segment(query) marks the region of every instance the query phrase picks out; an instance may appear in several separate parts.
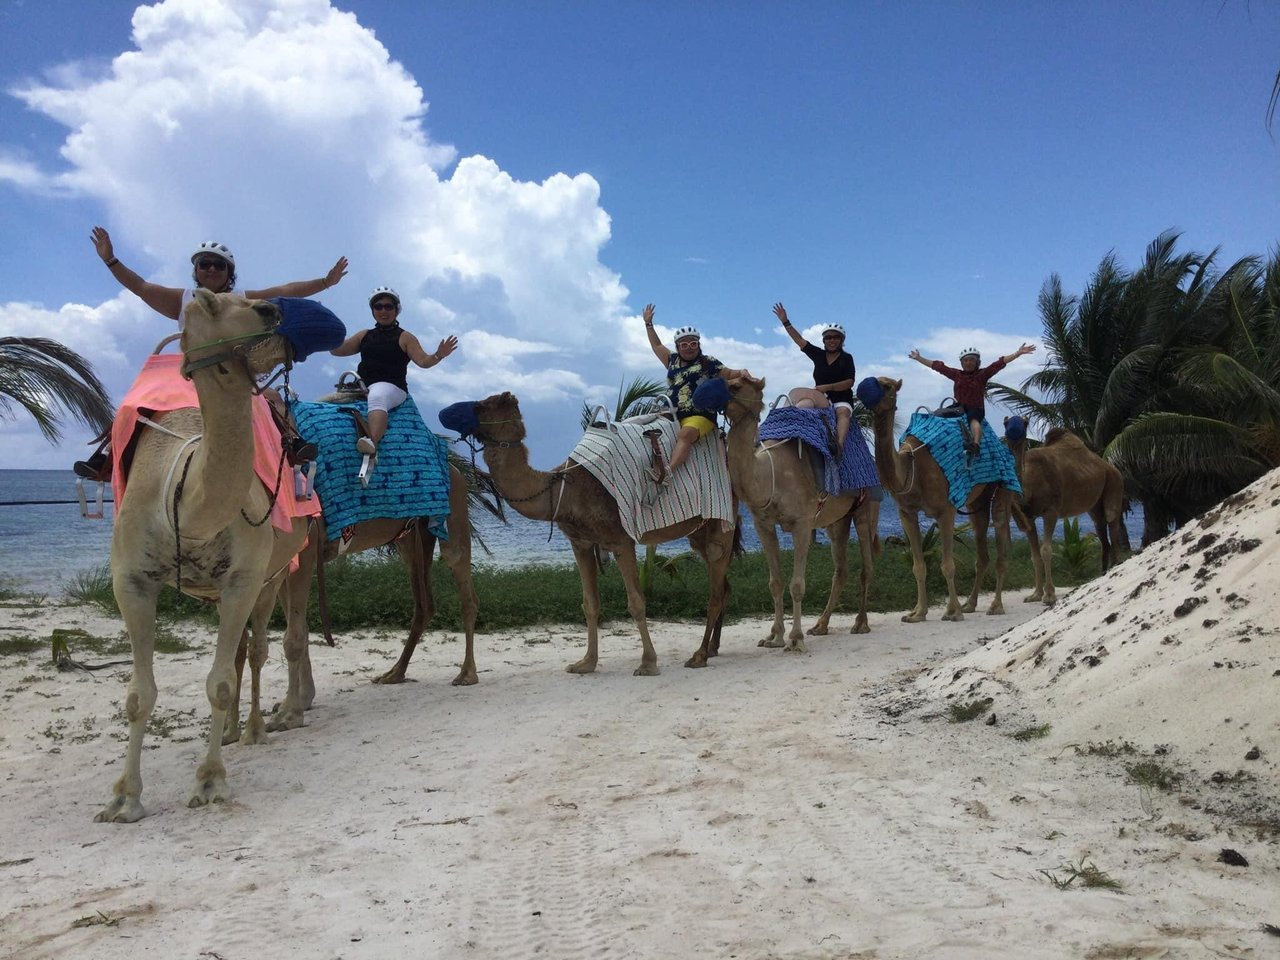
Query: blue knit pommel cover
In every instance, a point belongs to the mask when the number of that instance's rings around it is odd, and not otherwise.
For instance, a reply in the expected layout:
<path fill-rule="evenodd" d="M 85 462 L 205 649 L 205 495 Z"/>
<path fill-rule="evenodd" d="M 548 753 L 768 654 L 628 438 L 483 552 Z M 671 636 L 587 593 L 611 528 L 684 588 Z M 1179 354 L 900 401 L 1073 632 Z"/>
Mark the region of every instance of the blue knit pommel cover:
<path fill-rule="evenodd" d="M 876 377 L 867 377 L 858 384 L 856 394 L 859 400 L 870 410 L 874 410 L 884 397 L 884 392 Z"/>
<path fill-rule="evenodd" d="M 1020 416 L 1010 416 L 1005 423 L 1005 435 L 1008 440 L 1013 443 L 1018 443 L 1026 438 L 1027 426 L 1026 420 Z"/>
<path fill-rule="evenodd" d="M 452 404 L 440 410 L 439 419 L 442 425 L 447 429 L 458 433 L 462 438 L 466 438 L 478 429 L 479 423 L 475 410 L 476 405 L 475 401 L 461 401 Z"/>
<path fill-rule="evenodd" d="M 329 351 L 342 344 L 347 334 L 345 324 L 330 310 L 318 302 L 310 299 L 287 297 L 275 297 L 268 300 L 280 309 L 283 319 L 276 332 L 285 337 L 293 347 L 295 363 L 303 361 L 312 353 Z"/>
<path fill-rule="evenodd" d="M 727 406 L 730 399 L 730 394 L 726 381 L 719 377 L 714 377 L 703 381 L 696 388 L 693 395 L 693 405 L 694 409 L 723 412 Z"/>

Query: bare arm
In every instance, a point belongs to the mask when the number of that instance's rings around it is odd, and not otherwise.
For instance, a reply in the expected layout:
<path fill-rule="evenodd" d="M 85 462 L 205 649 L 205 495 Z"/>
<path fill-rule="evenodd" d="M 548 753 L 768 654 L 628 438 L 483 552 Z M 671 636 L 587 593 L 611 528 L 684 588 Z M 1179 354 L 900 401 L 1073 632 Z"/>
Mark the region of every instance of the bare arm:
<path fill-rule="evenodd" d="M 259 290 L 245 291 L 244 295 L 250 299 L 267 299 L 275 297 L 311 297 L 335 285 L 346 275 L 348 268 L 348 260 L 341 256 L 324 277 L 308 280 L 294 281 Z"/>
<path fill-rule="evenodd" d="M 1034 344 L 1024 343 L 1016 351 L 1006 356 L 1001 358 L 1007 364 L 1015 360 L 1021 356 L 1035 352 L 1036 348 Z"/>
<path fill-rule="evenodd" d="M 808 341 L 796 331 L 789 319 L 783 304 L 780 302 L 774 305 L 773 311 L 780 321 L 784 329 L 796 346 L 802 348 L 808 345 Z"/>
<path fill-rule="evenodd" d="M 341 357 L 351 356 L 359 353 L 361 343 L 368 330 L 361 330 L 353 334 L 337 347 L 330 351 L 331 355 Z"/>
<path fill-rule="evenodd" d="M 183 291 L 179 288 L 164 287 L 147 281 L 122 263 L 114 254 L 113 245 L 108 232 L 100 226 L 95 226 L 91 232 L 91 238 L 98 256 L 104 261 L 112 275 L 123 287 L 136 295 L 153 310 L 173 320 L 179 320 Z"/>
<path fill-rule="evenodd" d="M 669 348 L 665 347 L 659 339 L 654 328 L 653 321 L 655 309 L 653 304 L 647 304 L 643 312 L 643 318 L 649 343 L 655 355 L 665 367 L 668 364 L 671 352 Z"/>
<path fill-rule="evenodd" d="M 414 363 L 423 368 L 429 368 L 436 365 L 456 349 L 458 342 L 456 337 L 451 335 L 441 340 L 434 354 L 427 354 L 423 349 L 417 337 L 407 331 L 401 334 L 399 343 Z"/>
<path fill-rule="evenodd" d="M 917 349 L 913 349 L 909 354 L 909 357 L 927 367 L 931 368 L 936 361 L 923 357 Z"/>

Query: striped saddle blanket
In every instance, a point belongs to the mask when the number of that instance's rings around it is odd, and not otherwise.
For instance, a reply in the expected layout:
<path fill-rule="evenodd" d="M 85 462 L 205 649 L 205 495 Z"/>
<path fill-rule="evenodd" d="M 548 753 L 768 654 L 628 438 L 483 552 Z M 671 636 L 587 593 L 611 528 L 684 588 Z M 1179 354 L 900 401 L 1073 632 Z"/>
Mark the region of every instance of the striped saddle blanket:
<path fill-rule="evenodd" d="M 694 518 L 719 519 L 732 526 L 735 517 L 724 443 L 717 431 L 695 442 L 689 460 L 672 475 L 670 482 L 660 487 L 648 476 L 652 455 L 650 440 L 644 433 L 649 430 L 662 431 L 658 441 L 668 463 L 674 447 L 677 429 L 673 422 L 665 418 L 642 418 L 602 427 L 590 427 L 570 456 L 600 481 L 617 502 L 621 522 L 628 535 L 638 541 L 649 532 Z"/>
<path fill-rule="evenodd" d="M 314 487 L 322 503 L 327 539 L 334 540 L 353 525 L 370 519 L 429 517 L 428 530 L 440 539 L 447 539 L 446 519 L 449 513 L 450 474 L 446 443 L 428 430 L 411 396 L 390 413 L 388 430 L 378 445 L 377 462 L 366 487 L 357 478 L 363 455 L 355 448 L 358 433 L 349 409 L 367 416 L 367 404 L 363 401 L 347 403 L 295 402 L 289 405 L 300 434 L 320 449 L 315 465 Z"/>
<path fill-rule="evenodd" d="M 970 464 L 964 448 L 968 423 L 967 418 L 942 417 L 916 411 L 912 416 L 909 426 L 899 439 L 900 446 L 909 434 L 926 445 L 947 479 L 949 486 L 949 500 L 959 510 L 963 509 L 974 486 L 991 483 L 1001 484 L 1017 494 L 1022 493 L 1011 452 L 996 436 L 989 423 L 984 421 L 979 454 Z"/>

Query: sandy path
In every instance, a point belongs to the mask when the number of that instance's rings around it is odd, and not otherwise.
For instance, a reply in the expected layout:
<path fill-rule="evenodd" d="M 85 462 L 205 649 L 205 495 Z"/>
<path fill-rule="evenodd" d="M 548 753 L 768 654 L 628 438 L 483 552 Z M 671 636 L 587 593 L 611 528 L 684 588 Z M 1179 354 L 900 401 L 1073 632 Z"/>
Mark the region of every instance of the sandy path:
<path fill-rule="evenodd" d="M 1040 611 L 1015 601 L 1009 616 L 910 626 L 874 615 L 871 635 L 812 638 L 805 656 L 756 648 L 765 622 L 741 622 L 725 630 L 724 654 L 704 671 L 679 666 L 698 641 L 692 625 L 655 625 L 664 673 L 656 679 L 630 676 L 640 654 L 630 628 L 617 623 L 602 639 L 603 666 L 593 677 L 570 677 L 562 668 L 580 655 L 577 627 L 478 638 L 479 686 L 449 687 L 462 646 L 454 636 L 430 634 L 410 670 L 417 682 L 386 689 L 367 683 L 398 650 L 398 637 L 366 635 L 314 650 L 318 695 L 306 728 L 225 752 L 235 801 L 194 811 L 183 805 L 202 747 L 204 653 L 161 658 L 159 711 L 172 733 L 149 738 L 143 764 L 147 818 L 131 826 L 91 823 L 123 761 L 122 678 L 54 672 L 40 655 L 0 659 L 0 811 L 0 956 L 19 958 L 381 958 L 389 956 L 515 958 L 1181 957 L 1273 955 L 1280 942 L 1259 931 L 1261 921 L 1280 922 L 1280 883 L 1274 840 L 1247 870 L 1214 862 L 1221 846 L 1246 847 L 1237 833 L 1163 797 L 1145 799 L 1107 762 L 1009 738 L 1012 719 L 949 725 L 934 708 L 892 717 L 883 708 L 907 668 L 966 650 Z M 82 608 L 44 608 L 31 619 L 20 609 L 0 609 L 0 637 L 74 624 L 107 636 L 121 627 Z M 1086 858 L 1121 882 L 1125 891 L 1056 889 L 1039 872 Z M 275 646 L 266 687 L 277 698 L 286 680 Z M 1202 841 L 1163 832 L 1172 820 L 1195 827 Z"/>

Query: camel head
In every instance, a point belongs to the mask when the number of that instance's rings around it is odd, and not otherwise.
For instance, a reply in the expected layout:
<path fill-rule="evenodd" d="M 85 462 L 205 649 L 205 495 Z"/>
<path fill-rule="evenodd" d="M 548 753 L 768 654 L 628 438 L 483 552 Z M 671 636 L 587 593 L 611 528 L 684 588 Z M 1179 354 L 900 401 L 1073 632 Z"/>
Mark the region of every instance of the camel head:
<path fill-rule="evenodd" d="M 757 421 L 764 406 L 763 400 L 765 385 L 765 378 L 753 378 L 748 375 L 730 380 L 727 385 L 730 398 L 724 412 L 730 422 L 735 423 L 747 416 L 754 416 Z"/>
<path fill-rule="evenodd" d="M 510 391 L 493 395 L 475 404 L 475 413 L 478 426 L 473 432 L 478 439 L 485 443 L 518 443 L 523 441 L 526 435 L 525 425 L 519 408 L 518 399 Z"/>
<path fill-rule="evenodd" d="M 194 298 L 185 309 L 181 344 L 184 356 L 183 373 L 188 377 L 193 371 L 214 367 L 220 373 L 242 366 L 250 377 L 265 373 L 290 359 L 290 348 L 286 340 L 275 332 L 283 319 L 277 305 L 261 300 L 252 301 L 232 293 L 214 294 L 204 289 L 196 289 Z"/>
<path fill-rule="evenodd" d="M 1012 449 L 1025 442 L 1027 437 L 1027 420 L 1020 416 L 1004 417 L 1003 423 L 1005 432 L 1006 444 Z"/>
<path fill-rule="evenodd" d="M 868 377 L 859 383 L 856 392 L 859 400 L 878 418 L 884 416 L 893 417 L 897 407 L 897 396 L 903 384 L 902 380 L 895 380 L 885 377 L 876 378 Z"/>

